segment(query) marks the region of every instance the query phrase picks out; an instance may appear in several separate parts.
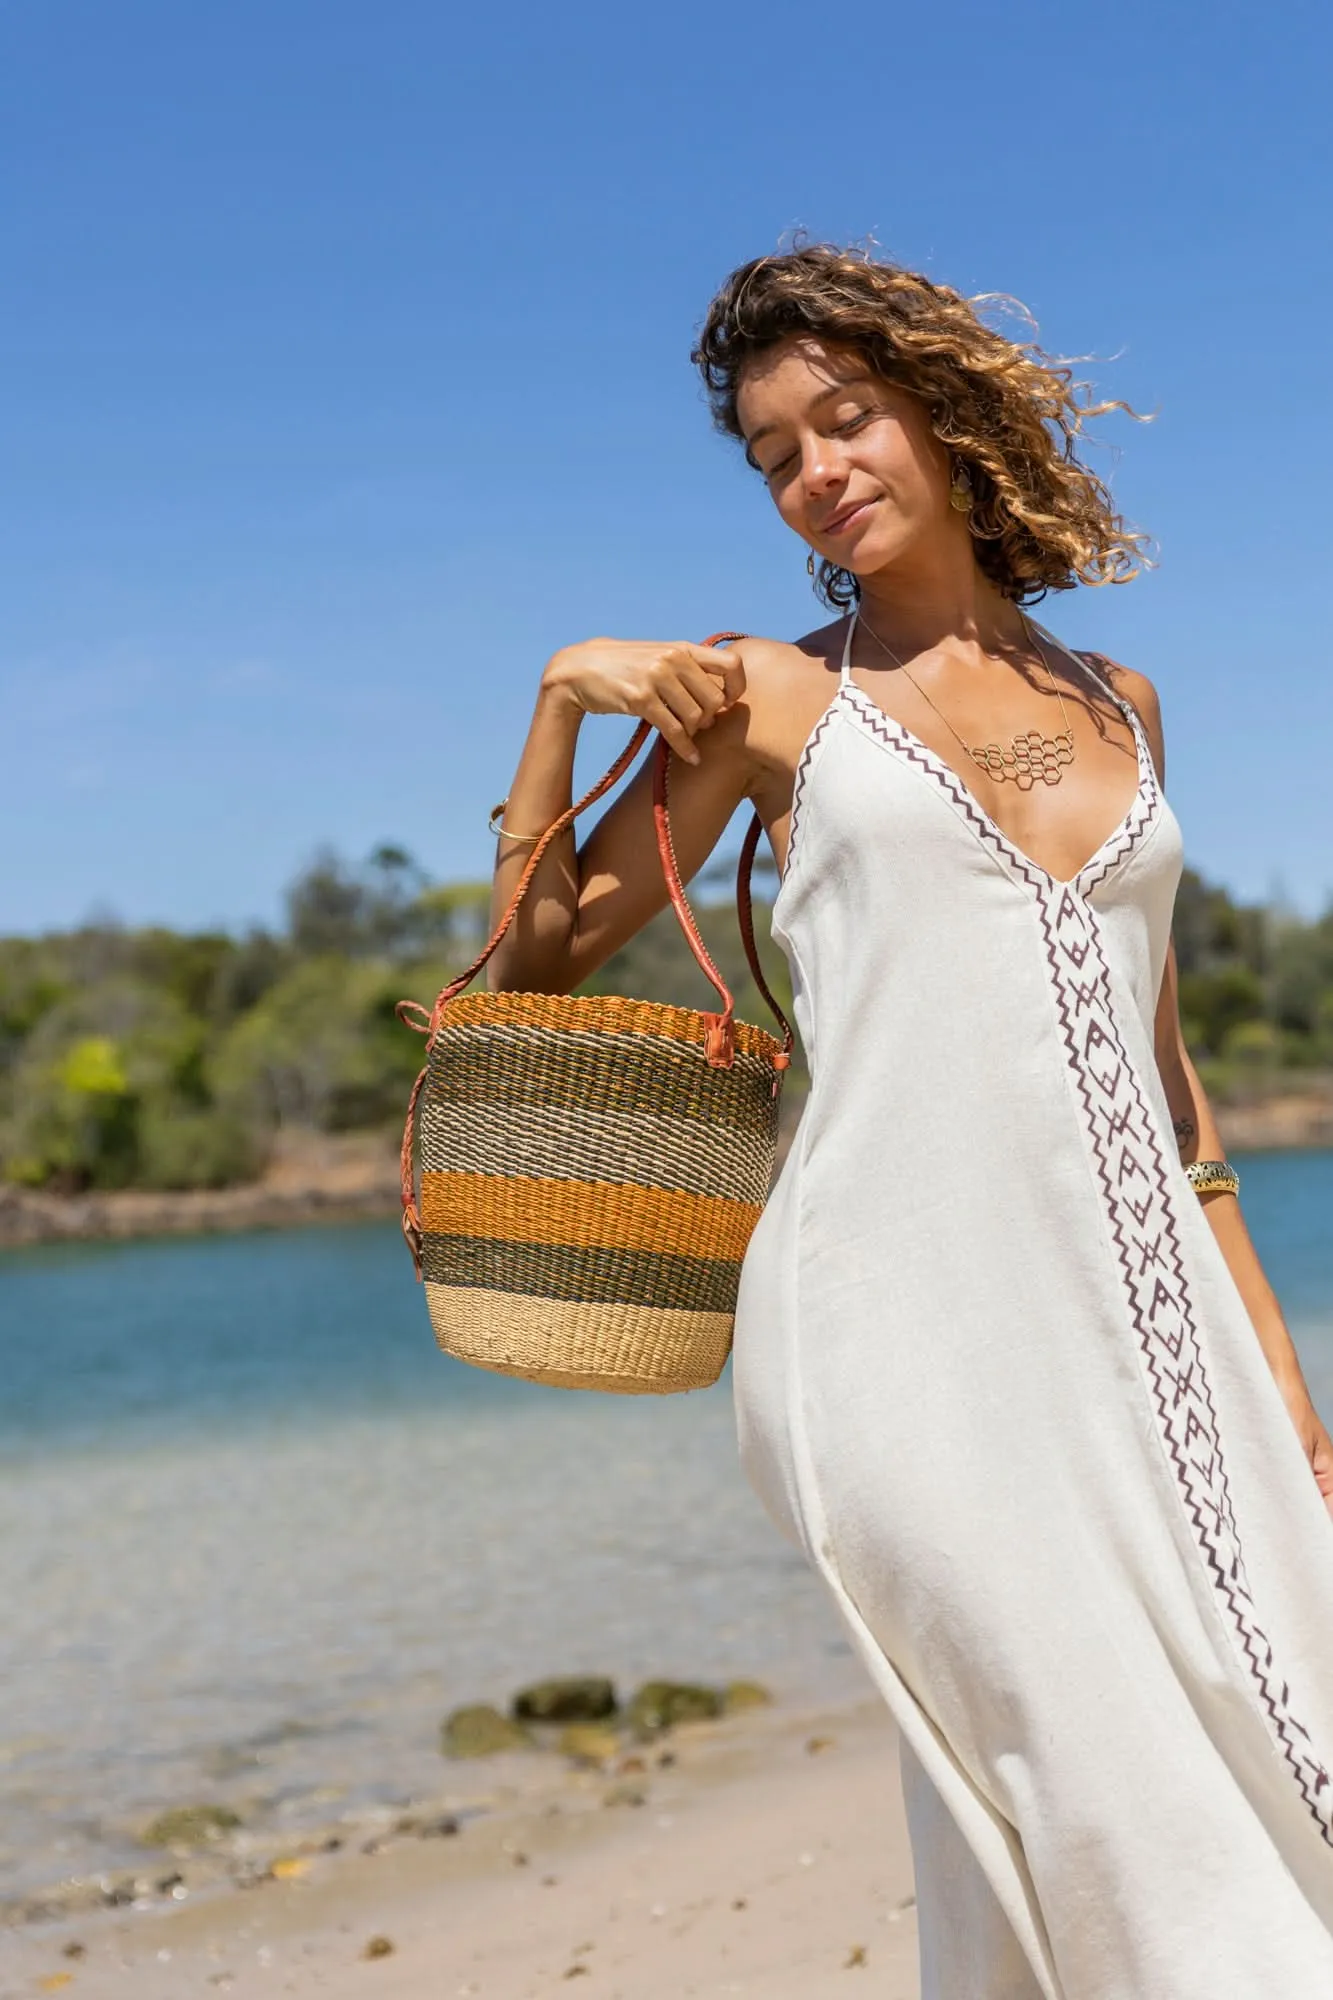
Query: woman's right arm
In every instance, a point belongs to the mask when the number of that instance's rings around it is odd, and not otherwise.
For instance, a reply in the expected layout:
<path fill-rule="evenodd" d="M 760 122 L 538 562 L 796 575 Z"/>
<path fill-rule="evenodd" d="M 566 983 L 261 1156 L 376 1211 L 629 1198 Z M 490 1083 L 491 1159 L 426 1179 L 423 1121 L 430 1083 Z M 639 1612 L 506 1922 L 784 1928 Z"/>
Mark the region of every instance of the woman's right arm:
<path fill-rule="evenodd" d="M 743 661 L 735 648 L 600 639 L 561 649 L 544 669 L 535 710 L 503 815 L 504 824 L 520 834 L 538 833 L 571 804 L 575 747 L 584 714 L 615 713 L 650 721 L 672 746 L 671 811 L 673 842 L 683 883 L 702 866 L 753 782 Z M 572 991 L 668 903 L 652 812 L 652 773 L 649 759 L 578 847 L 574 823 L 547 848 L 511 927 L 485 968 L 489 990 Z M 502 837 L 498 839 L 491 907 L 492 928 L 500 920 L 531 854 L 531 845 Z"/>

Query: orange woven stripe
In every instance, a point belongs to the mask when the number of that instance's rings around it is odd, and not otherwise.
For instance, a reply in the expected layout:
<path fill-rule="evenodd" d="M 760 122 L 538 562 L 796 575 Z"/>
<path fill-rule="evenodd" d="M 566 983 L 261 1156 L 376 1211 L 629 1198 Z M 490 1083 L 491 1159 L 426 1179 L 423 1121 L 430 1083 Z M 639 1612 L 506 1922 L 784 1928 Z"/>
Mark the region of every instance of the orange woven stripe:
<path fill-rule="evenodd" d="M 623 1184 L 426 1171 L 421 1178 L 421 1214 L 425 1231 L 511 1241 L 594 1247 L 599 1245 L 718 1258 L 741 1257 L 763 1206 L 716 1197 Z"/>
<path fill-rule="evenodd" d="M 527 1026 L 565 1031 L 658 1036 L 672 1041 L 703 1043 L 707 1029 L 700 1013 L 693 1010 L 616 995 L 559 995 L 509 990 L 462 994 L 446 1005 L 442 1016 L 445 1029 L 456 1026 Z M 769 1062 L 782 1044 L 764 1030 L 747 1022 L 735 1021 L 736 1047 L 742 1052 Z"/>

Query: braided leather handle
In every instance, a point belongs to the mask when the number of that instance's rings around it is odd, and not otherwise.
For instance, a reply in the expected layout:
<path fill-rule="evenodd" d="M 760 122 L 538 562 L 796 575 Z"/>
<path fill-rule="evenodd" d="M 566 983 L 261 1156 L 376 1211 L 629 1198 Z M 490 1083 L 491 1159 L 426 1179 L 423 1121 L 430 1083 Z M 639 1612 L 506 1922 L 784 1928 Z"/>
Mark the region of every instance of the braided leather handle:
<path fill-rule="evenodd" d="M 600 780 L 550 824 L 533 849 L 507 907 L 483 950 L 470 966 L 440 991 L 429 1014 L 418 1002 L 400 1001 L 395 1009 L 403 1023 L 426 1035 L 428 1048 L 439 1026 L 443 1010 L 449 1001 L 467 987 L 497 949 L 511 925 L 541 859 L 554 838 L 613 785 L 629 767 L 652 728 L 646 720 L 639 723 L 629 742 Z"/>
<path fill-rule="evenodd" d="M 426 1035 L 428 1048 L 436 1033 L 448 1002 L 469 985 L 497 949 L 511 925 L 549 843 L 621 779 L 652 729 L 647 720 L 639 723 L 628 743 L 601 778 L 548 827 L 533 849 L 508 904 L 485 947 L 471 965 L 441 989 L 430 1012 L 414 1001 L 399 1001 L 396 1011 L 405 1024 Z M 693 954 L 721 1000 L 722 1012 L 707 1016 L 711 1027 L 706 1042 L 707 1059 L 715 1066 L 730 1066 L 734 1049 L 734 1000 L 698 931 L 681 882 L 671 834 L 668 800 L 669 743 L 659 736 L 654 762 L 654 817 L 659 853 L 670 899 Z M 761 826 L 757 813 L 744 843 L 737 883 L 738 919 L 755 982 L 782 1029 L 785 1052 L 790 1056 L 794 1033 L 765 981 L 755 947 L 749 878 Z M 742 633 L 718 632 L 705 641 L 706 646 L 743 637 Z"/>
<path fill-rule="evenodd" d="M 699 965 L 723 1001 L 723 1014 L 706 1017 L 710 1024 L 705 1046 L 708 1061 L 716 1066 L 730 1066 L 734 1056 L 734 1000 L 705 945 L 684 892 L 675 855 L 669 816 L 670 744 L 660 735 L 654 750 L 654 817 L 660 856 L 672 906 Z M 743 943 L 755 983 L 783 1031 L 783 1050 L 775 1062 L 776 1070 L 788 1067 L 794 1042 L 793 1030 L 766 982 L 756 947 L 751 896 L 752 865 L 763 823 L 755 812 L 743 843 L 737 871 L 737 914 Z M 727 631 L 711 635 L 705 645 L 743 638 L 745 634 Z"/>
<path fill-rule="evenodd" d="M 641 720 L 623 750 L 600 779 L 549 826 L 534 847 L 505 910 L 481 954 L 441 990 L 429 1012 L 417 1002 L 404 999 L 395 1007 L 400 1021 L 426 1036 L 429 1050 L 440 1027 L 447 1004 L 471 983 L 499 946 L 510 927 L 545 851 L 559 834 L 612 787 L 630 766 L 653 726 Z M 671 834 L 668 797 L 670 744 L 660 735 L 654 753 L 653 806 L 658 849 L 670 901 L 698 964 L 713 986 L 722 1004 L 720 1013 L 706 1014 L 705 1056 L 711 1066 L 730 1067 L 734 1059 L 734 999 L 701 937 L 683 889 Z M 750 879 L 762 823 L 756 812 L 743 842 L 737 873 L 737 914 L 743 942 L 755 983 L 782 1029 L 782 1048 L 774 1059 L 776 1093 L 780 1073 L 789 1066 L 794 1042 L 793 1030 L 765 980 L 755 942 Z M 417 1276 L 421 1277 L 422 1235 L 415 1197 L 412 1154 L 416 1106 L 427 1073 L 424 1067 L 416 1079 L 409 1101 L 400 1158 L 404 1234 L 412 1253 Z M 706 646 L 746 636 L 739 632 L 720 632 L 709 636 Z"/>
<path fill-rule="evenodd" d="M 755 938 L 751 893 L 751 879 L 754 858 L 763 827 L 761 818 L 757 810 L 753 815 L 742 845 L 737 868 L 737 914 L 743 943 L 754 980 L 758 989 L 783 1030 L 783 1054 L 785 1058 L 778 1066 L 782 1068 L 789 1066 L 794 1040 L 793 1029 L 767 983 L 761 966 Z"/>

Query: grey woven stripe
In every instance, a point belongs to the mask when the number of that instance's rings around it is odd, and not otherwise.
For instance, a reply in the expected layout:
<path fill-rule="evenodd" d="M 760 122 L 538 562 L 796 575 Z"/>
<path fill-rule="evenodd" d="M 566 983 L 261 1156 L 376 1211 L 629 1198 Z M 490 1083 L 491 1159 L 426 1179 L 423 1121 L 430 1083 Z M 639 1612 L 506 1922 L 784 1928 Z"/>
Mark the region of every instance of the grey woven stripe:
<path fill-rule="evenodd" d="M 423 1270 L 426 1280 L 436 1284 L 593 1303 L 621 1303 L 728 1313 L 734 1311 L 739 1281 L 740 1263 L 645 1251 L 513 1243 L 462 1236 L 427 1234 L 424 1241 Z"/>
<path fill-rule="evenodd" d="M 422 1169 L 574 1180 L 604 1180 L 724 1197 L 762 1204 L 768 1196 L 775 1153 L 774 1134 L 643 1112 L 633 1116 L 594 1104 L 571 1111 L 514 1103 L 460 1106 L 424 1098 L 419 1124 Z"/>
<path fill-rule="evenodd" d="M 738 1052 L 732 1069 L 710 1068 L 698 1046 L 658 1037 L 538 1028 L 461 1024 L 442 1030 L 429 1059 L 428 1098 L 460 1107 L 536 1105 L 577 1112 L 592 1105 L 628 1116 L 667 1114 L 750 1132 L 776 1129 L 777 1104 L 772 1096 L 773 1069 L 768 1062 Z"/>

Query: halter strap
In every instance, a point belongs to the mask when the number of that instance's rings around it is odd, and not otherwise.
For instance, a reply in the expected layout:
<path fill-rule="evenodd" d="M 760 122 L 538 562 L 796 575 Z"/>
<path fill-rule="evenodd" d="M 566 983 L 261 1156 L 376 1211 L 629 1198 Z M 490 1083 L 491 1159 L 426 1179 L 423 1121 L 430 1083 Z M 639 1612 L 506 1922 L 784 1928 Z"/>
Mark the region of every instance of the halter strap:
<path fill-rule="evenodd" d="M 849 616 L 848 627 L 843 649 L 840 671 L 839 684 L 840 689 L 851 684 L 851 657 L 853 641 L 859 614 L 858 608 L 853 608 Z"/>
<path fill-rule="evenodd" d="M 1073 661 L 1100 692 L 1113 702 L 1126 718 L 1135 736 L 1139 736 L 1142 726 L 1141 719 L 1132 703 L 1117 692 L 1109 677 L 1109 663 L 1104 655 L 1090 651 L 1075 651 L 1028 614 L 1025 614 L 1028 623 L 1069 660 Z"/>
<path fill-rule="evenodd" d="M 1141 719 L 1131 703 L 1117 693 L 1109 678 L 1094 663 L 1105 658 L 1101 655 L 1088 652 L 1075 652 L 1037 620 L 1025 613 L 1026 622 L 1058 651 L 1076 664 L 1091 682 L 1117 706 L 1126 717 L 1137 736 L 1141 727 Z M 839 689 L 851 685 L 851 655 L 859 614 L 859 605 L 851 611 L 842 653 L 839 681 Z"/>
<path fill-rule="evenodd" d="M 1092 663 L 1098 655 L 1071 649 L 1052 632 L 1029 614 L 1023 613 L 1026 623 L 1055 649 L 1071 661 L 1103 692 L 1118 703 L 1120 699 L 1108 682 Z"/>

